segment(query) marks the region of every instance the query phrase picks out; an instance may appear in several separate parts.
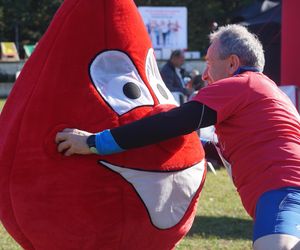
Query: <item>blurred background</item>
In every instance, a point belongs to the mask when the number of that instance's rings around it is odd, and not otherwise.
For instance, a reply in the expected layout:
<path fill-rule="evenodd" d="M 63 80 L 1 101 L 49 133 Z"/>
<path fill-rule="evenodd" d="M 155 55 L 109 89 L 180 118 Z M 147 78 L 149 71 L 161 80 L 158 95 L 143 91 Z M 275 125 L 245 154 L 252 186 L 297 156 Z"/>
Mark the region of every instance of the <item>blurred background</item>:
<path fill-rule="evenodd" d="M 151 38 L 160 68 L 168 59 L 174 49 L 182 49 L 185 54 L 185 62 L 183 66 L 188 74 L 195 72 L 201 74 L 205 67 L 204 57 L 209 44 L 208 34 L 219 26 L 231 23 L 239 23 L 246 26 L 257 35 L 263 44 L 266 55 L 266 64 L 264 73 L 280 85 L 281 78 L 280 74 L 281 58 L 281 22 L 282 4 L 280 0 L 205 0 L 198 1 L 193 0 L 135 0 Z M 0 0 L 0 38 L 1 46 L 0 69 L 0 97 L 7 97 L 15 80 L 23 66 L 26 59 L 30 56 L 38 42 L 46 30 L 55 12 L 63 1 L 59 0 L 42 0 L 38 1 L 32 0 L 21 1 L 9 0 Z"/>

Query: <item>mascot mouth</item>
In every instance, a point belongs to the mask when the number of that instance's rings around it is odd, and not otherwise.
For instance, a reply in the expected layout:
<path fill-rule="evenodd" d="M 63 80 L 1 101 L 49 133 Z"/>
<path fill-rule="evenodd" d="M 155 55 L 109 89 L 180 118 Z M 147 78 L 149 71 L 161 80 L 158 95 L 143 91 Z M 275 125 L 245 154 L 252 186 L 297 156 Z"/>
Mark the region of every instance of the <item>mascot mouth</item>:
<path fill-rule="evenodd" d="M 151 221 L 154 226 L 160 229 L 167 229 L 172 227 L 179 223 L 186 213 L 194 197 L 204 180 L 206 171 L 205 168 L 205 160 L 202 161 L 188 168 L 177 171 L 147 171 L 121 167 L 104 161 L 100 161 L 101 164 L 122 176 L 124 180 L 131 184 L 145 206 L 150 216 Z"/>

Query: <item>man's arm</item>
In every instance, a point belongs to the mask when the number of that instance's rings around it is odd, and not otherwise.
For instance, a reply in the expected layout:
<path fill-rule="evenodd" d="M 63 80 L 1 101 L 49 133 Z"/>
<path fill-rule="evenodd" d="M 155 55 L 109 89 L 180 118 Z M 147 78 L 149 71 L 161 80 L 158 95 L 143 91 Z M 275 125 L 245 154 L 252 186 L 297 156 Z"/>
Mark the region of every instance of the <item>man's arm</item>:
<path fill-rule="evenodd" d="M 191 101 L 169 111 L 160 113 L 134 122 L 123 126 L 114 128 L 110 130 L 113 137 L 119 146 L 124 149 L 128 149 L 153 144 L 178 136 L 190 133 L 200 128 L 216 124 L 217 117 L 216 112 L 201 103 L 195 101 Z"/>
<path fill-rule="evenodd" d="M 108 154 L 120 152 L 129 149 L 157 143 L 174 137 L 190 133 L 200 128 L 206 127 L 215 124 L 217 120 L 217 112 L 196 101 L 191 101 L 169 111 L 160 113 L 125 125 L 98 133 L 95 138 L 96 147 L 99 154 Z M 70 129 L 57 134 L 56 141 L 58 144 L 58 152 L 65 152 L 65 155 L 80 154 L 86 154 L 88 147 L 86 142 L 87 138 L 91 135 L 84 131 L 74 129 L 70 131 Z"/>

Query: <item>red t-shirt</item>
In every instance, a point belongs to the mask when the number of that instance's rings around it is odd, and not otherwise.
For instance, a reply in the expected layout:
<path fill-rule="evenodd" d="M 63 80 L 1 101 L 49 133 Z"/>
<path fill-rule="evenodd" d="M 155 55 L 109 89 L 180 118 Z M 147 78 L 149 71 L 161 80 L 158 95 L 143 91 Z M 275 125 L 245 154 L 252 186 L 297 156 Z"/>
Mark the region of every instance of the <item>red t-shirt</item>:
<path fill-rule="evenodd" d="M 216 131 L 223 156 L 231 164 L 232 176 L 235 185 L 239 193 L 245 208 L 250 215 L 254 217 L 256 202 L 260 195 L 266 191 L 288 186 L 300 186 L 300 118 L 298 112 L 285 94 L 277 87 L 275 83 L 261 73 L 249 72 L 245 73 L 218 81 L 201 90 L 193 99 L 202 103 L 213 109 L 217 112 L 217 118 Z"/>

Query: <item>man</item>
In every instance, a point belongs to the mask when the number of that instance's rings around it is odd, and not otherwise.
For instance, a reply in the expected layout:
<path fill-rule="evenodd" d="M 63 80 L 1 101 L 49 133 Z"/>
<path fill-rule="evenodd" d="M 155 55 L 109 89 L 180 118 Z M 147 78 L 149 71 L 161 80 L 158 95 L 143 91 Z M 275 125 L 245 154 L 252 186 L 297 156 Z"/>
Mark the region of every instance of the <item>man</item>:
<path fill-rule="evenodd" d="M 181 67 L 184 63 L 185 59 L 183 51 L 179 50 L 174 50 L 171 54 L 170 58 L 167 63 L 163 66 L 160 73 L 166 85 L 171 92 L 180 92 L 186 96 L 190 94 L 188 89 L 184 87 L 184 71 Z"/>
<path fill-rule="evenodd" d="M 65 155 L 80 154 L 90 154 L 86 141 L 91 146 L 95 146 L 100 153 L 112 153 L 157 142 L 204 127 L 215 124 L 221 151 L 225 161 L 229 162 L 228 170 L 237 189 L 246 210 L 254 219 L 253 248 L 257 250 L 264 249 L 300 249 L 300 125 L 300 116 L 286 95 L 279 90 L 275 83 L 261 73 L 264 66 L 264 56 L 262 46 L 255 36 L 239 25 L 229 25 L 220 28 L 210 35 L 211 44 L 207 53 L 207 66 L 203 74 L 203 80 L 209 84 L 199 92 L 192 101 L 170 111 L 146 118 L 124 126 L 104 131 L 96 135 L 72 129 L 57 134 L 56 140 L 59 152 L 65 151 Z"/>

